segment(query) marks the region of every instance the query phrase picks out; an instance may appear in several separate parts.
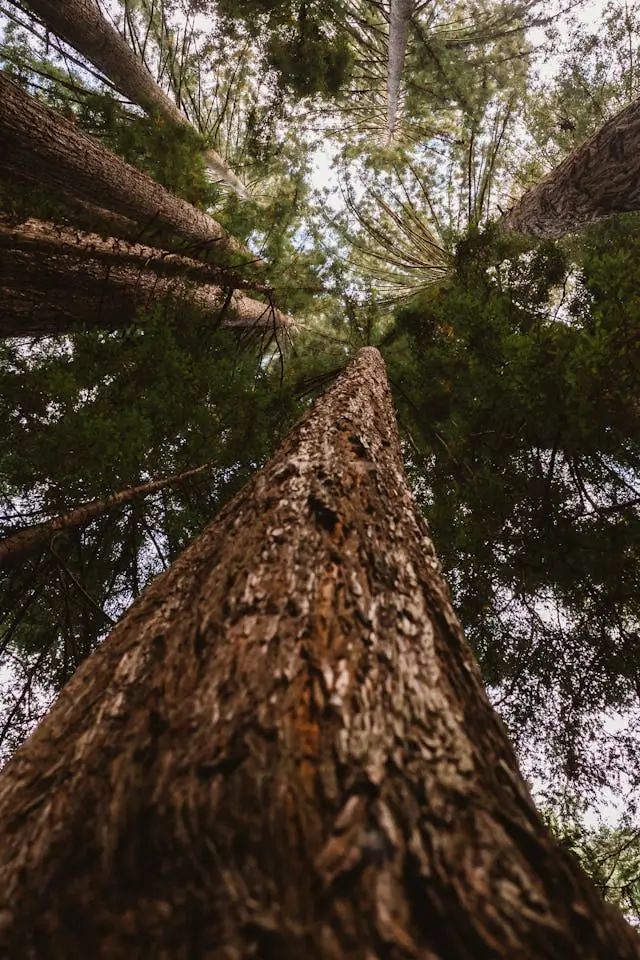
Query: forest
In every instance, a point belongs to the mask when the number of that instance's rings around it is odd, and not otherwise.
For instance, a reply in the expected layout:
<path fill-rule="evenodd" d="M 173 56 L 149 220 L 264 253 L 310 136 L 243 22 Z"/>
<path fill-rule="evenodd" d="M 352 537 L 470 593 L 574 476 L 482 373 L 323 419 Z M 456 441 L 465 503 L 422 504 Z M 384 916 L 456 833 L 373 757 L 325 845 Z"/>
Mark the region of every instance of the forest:
<path fill-rule="evenodd" d="M 460 960 L 478 958 L 640 958 L 640 276 L 640 2 L 632 0 L 0 0 L 0 958 L 211 960 Z"/>

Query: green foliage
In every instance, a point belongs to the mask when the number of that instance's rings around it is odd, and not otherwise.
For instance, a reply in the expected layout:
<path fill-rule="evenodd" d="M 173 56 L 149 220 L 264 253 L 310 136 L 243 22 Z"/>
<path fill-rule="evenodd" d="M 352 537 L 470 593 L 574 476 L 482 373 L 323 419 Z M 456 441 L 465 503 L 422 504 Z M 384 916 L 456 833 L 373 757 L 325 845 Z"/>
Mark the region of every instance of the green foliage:
<path fill-rule="evenodd" d="M 614 828 L 605 826 L 590 830 L 578 821 L 563 821 L 551 812 L 544 811 L 543 819 L 562 847 L 575 857 L 606 899 L 617 905 L 633 925 L 640 926 L 640 831 L 624 822 Z"/>
<path fill-rule="evenodd" d="M 16 745 L 48 702 L 146 583 L 178 553 L 269 455 L 300 409 L 297 400 L 278 386 L 277 370 L 261 363 L 242 340 L 182 310 L 178 317 L 170 303 L 143 317 L 127 334 L 89 333 L 58 341 L 48 340 L 26 352 L 22 344 L 5 342 L 0 349 L 2 516 L 2 534 L 137 484 L 171 475 L 210 461 L 212 472 L 125 508 L 120 508 L 78 530 L 57 536 L 54 543 L 0 579 L 0 648 L 10 657 L 12 682 L 17 693 L 28 691 L 18 707 L 8 695 L 0 712 L 0 753 Z"/>
<path fill-rule="evenodd" d="M 595 11 L 600 19 L 590 18 L 585 24 L 578 15 L 570 20 L 566 29 L 561 33 L 553 22 L 547 28 L 549 45 L 558 54 L 559 64 L 551 82 L 540 79 L 530 85 L 524 111 L 524 121 L 534 147 L 528 151 L 522 164 L 521 177 L 524 182 L 534 184 L 573 148 L 581 143 L 619 110 L 631 102 L 640 92 L 640 76 L 638 69 L 640 50 L 640 10 L 636 3 L 625 0 L 610 0 Z"/>
<path fill-rule="evenodd" d="M 133 165 L 147 173 L 173 193 L 198 206 L 208 206 L 216 201 L 218 194 L 206 177 L 203 155 L 205 142 L 190 125 L 178 126 L 170 124 L 159 117 L 127 113 L 109 97 L 101 94 L 87 94 L 75 115 L 78 124 L 100 138 L 114 151 Z"/>
<path fill-rule="evenodd" d="M 218 0 L 218 11 L 230 21 L 241 19 L 254 36 L 266 36 L 265 48 L 266 62 L 275 72 L 282 88 L 298 98 L 316 95 L 331 97 L 336 95 L 349 79 L 354 59 L 347 37 L 335 24 L 340 8 L 331 0 L 254 0 L 238 5 L 236 0 Z"/>
<path fill-rule="evenodd" d="M 397 316 L 402 336 L 387 351 L 403 432 L 409 439 L 409 467 L 454 591 L 458 612 L 518 744 L 546 733 L 545 767 L 584 786 L 597 777 L 598 764 L 586 745 L 598 737 L 600 711 L 625 709 L 634 703 L 639 678 L 632 645 L 638 618 L 637 566 L 640 525 L 634 481 L 640 467 L 640 409 L 633 399 L 640 385 L 637 349 L 623 349 L 626 305 L 620 302 L 612 314 L 620 270 L 626 270 L 630 288 L 640 273 L 637 250 L 626 242 L 608 251 L 611 261 L 599 272 L 603 254 L 585 262 L 581 278 L 570 277 L 562 248 L 546 243 L 527 251 L 489 232 L 472 234 L 457 246 L 457 268 L 448 281 L 407 305 Z M 618 763 L 624 766 L 626 745 L 620 737 Z"/>
<path fill-rule="evenodd" d="M 289 30 L 285 36 L 272 37 L 267 46 L 267 61 L 276 70 L 282 85 L 299 97 L 317 94 L 334 97 L 347 81 L 353 58 L 347 42 L 343 39 L 330 39 L 317 23 L 310 22 L 302 13 L 304 9 L 303 3 L 296 27 Z"/>

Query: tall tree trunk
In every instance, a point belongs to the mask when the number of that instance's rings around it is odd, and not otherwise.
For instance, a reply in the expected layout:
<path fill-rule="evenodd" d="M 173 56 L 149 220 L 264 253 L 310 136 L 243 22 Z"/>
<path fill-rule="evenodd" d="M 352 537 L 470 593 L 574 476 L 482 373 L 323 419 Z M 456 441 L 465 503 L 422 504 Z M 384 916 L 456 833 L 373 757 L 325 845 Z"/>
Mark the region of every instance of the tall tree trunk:
<path fill-rule="evenodd" d="M 415 0 L 391 0 L 390 5 L 388 55 L 387 90 L 387 139 L 389 144 L 393 141 L 396 131 L 398 109 L 401 83 L 409 34 L 409 27 L 415 4 Z"/>
<path fill-rule="evenodd" d="M 81 667 L 41 726 L 0 776 L 0 954 L 8 960 L 42 957 L 241 960 L 250 956 L 286 960 L 537 958 L 547 960 L 639 960 L 640 941 L 616 911 L 605 905 L 577 866 L 554 845 L 535 812 L 502 725 L 486 700 L 478 671 L 455 618 L 428 532 L 408 490 L 383 363 L 375 348 L 365 348 L 325 397 L 314 403 L 270 462 L 169 569 L 150 586 L 102 646 Z"/>
<path fill-rule="evenodd" d="M 254 299 L 236 290 L 234 275 L 221 276 L 221 271 L 209 265 L 147 247 L 61 228 L 32 219 L 19 227 L 11 227 L 0 216 L 0 337 L 58 335 L 85 329 L 117 329 L 129 326 L 141 310 L 168 299 L 180 304 L 187 304 L 222 326 L 268 330 L 294 326 L 294 320 L 269 303 Z M 213 275 L 226 286 L 209 282 Z"/>
<path fill-rule="evenodd" d="M 85 200 L 66 196 L 65 201 L 64 218 L 66 222 L 85 229 L 99 233 L 102 237 L 120 238 L 136 244 L 144 237 L 149 240 L 149 233 L 153 234 L 153 224 L 149 231 L 144 231 L 136 221 L 111 211 Z"/>
<path fill-rule="evenodd" d="M 177 484 L 206 470 L 211 464 L 205 464 L 198 467 L 170 477 L 150 482 L 126 489 L 106 498 L 84 503 L 67 513 L 18 531 L 0 542 L 0 570 L 8 569 L 17 565 L 27 556 L 49 544 L 58 534 L 84 525 L 115 508 Z"/>
<path fill-rule="evenodd" d="M 0 74 L 0 169 L 116 212 L 143 225 L 154 223 L 188 242 L 252 255 L 235 240 L 227 235 L 219 223 L 183 200 L 174 196 L 150 177 L 125 162 L 67 120 Z"/>
<path fill-rule="evenodd" d="M 535 187 L 527 191 L 501 221 L 505 229 L 541 237 L 559 237 L 577 230 L 585 224 L 616 214 L 640 210 L 640 98 L 612 118 L 583 144 L 575 149 L 545 178 Z"/>
<path fill-rule="evenodd" d="M 139 243 L 112 237 L 103 237 L 98 234 L 31 218 L 19 224 L 9 215 L 0 213 L 0 249 L 8 251 L 20 250 L 44 257 L 71 256 L 81 260 L 99 259 L 104 265 L 123 266 L 127 265 L 139 269 L 143 268 L 164 277 L 178 277 L 202 284 L 216 283 L 237 289 L 256 291 L 271 295 L 274 291 L 270 285 L 241 276 L 237 273 L 214 264 Z"/>
<path fill-rule="evenodd" d="M 27 0 L 27 6 L 55 33 L 71 45 L 111 81 L 121 94 L 147 111 L 160 116 L 169 123 L 180 125 L 190 125 L 188 119 L 165 92 L 160 88 L 144 65 L 117 31 L 104 17 L 94 0 Z M 205 160 L 218 179 L 226 183 L 241 196 L 248 197 L 247 189 L 215 150 L 210 149 L 205 152 Z"/>

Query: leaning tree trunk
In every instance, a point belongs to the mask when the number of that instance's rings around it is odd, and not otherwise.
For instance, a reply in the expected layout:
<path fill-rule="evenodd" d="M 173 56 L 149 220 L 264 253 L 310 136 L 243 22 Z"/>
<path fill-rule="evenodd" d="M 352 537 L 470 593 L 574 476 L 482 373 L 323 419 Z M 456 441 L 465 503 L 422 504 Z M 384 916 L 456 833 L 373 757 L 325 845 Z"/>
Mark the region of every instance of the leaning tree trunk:
<path fill-rule="evenodd" d="M 241 276 L 236 272 L 211 263 L 125 239 L 106 236 L 68 226 L 61 226 L 34 218 L 18 223 L 13 216 L 0 213 L 0 250 L 10 253 L 19 250 L 44 258 L 71 256 L 79 260 L 99 259 L 104 265 L 135 267 L 138 271 L 142 268 L 163 277 L 177 277 L 203 284 L 215 283 L 237 289 L 249 290 L 271 295 L 275 292 L 271 285 Z M 91 210 L 87 210 L 87 216 L 91 216 Z"/>
<path fill-rule="evenodd" d="M 585 224 L 616 214 L 640 211 L 640 98 L 611 119 L 583 144 L 572 151 L 563 162 L 535 187 L 527 191 L 510 211 L 502 218 L 502 226 L 506 229 L 541 237 L 559 237 L 577 230 Z"/>
<path fill-rule="evenodd" d="M 122 329 L 133 323 L 142 310 L 155 307 L 158 303 L 172 301 L 176 308 L 187 304 L 205 318 L 220 326 L 245 328 L 267 332 L 294 325 L 294 320 L 269 302 L 253 299 L 237 290 L 235 277 L 206 264 L 143 246 L 62 228 L 34 220 L 17 227 L 10 227 L 5 218 L 0 217 L 0 337 L 23 337 L 64 334 L 90 329 Z M 212 276 L 220 282 L 211 283 Z"/>
<path fill-rule="evenodd" d="M 118 507 L 180 483 L 206 470 L 211 464 L 205 464 L 180 474 L 128 488 L 104 499 L 84 503 L 67 513 L 18 531 L 0 541 L 0 570 L 10 569 L 23 561 L 26 557 L 51 543 L 59 534 L 85 525 L 91 521 Z"/>
<path fill-rule="evenodd" d="M 409 34 L 409 27 L 413 10 L 415 6 L 415 0 L 391 0 L 390 8 L 388 54 L 387 89 L 387 139 L 389 144 L 393 141 L 396 131 L 401 83 Z"/>
<path fill-rule="evenodd" d="M 228 236 L 218 222 L 180 198 L 174 196 L 150 177 L 128 164 L 70 122 L 0 74 L 0 168 L 13 175 L 29 179 L 38 184 L 112 210 L 139 223 L 143 227 L 152 223 L 191 243 L 252 255 L 234 239 Z"/>
<path fill-rule="evenodd" d="M 55 33 L 71 45 L 110 80 L 121 94 L 147 111 L 160 116 L 169 123 L 180 125 L 190 125 L 189 121 L 167 94 L 160 88 L 144 65 L 114 27 L 105 18 L 94 0 L 27 0 L 27 6 Z M 217 178 L 223 181 L 242 197 L 248 197 L 247 189 L 215 150 L 209 148 L 205 153 L 205 160 Z"/>
<path fill-rule="evenodd" d="M 0 779 L 0 955 L 11 960 L 46 957 L 243 960 L 250 957 L 296 960 L 531 958 L 550 960 L 640 958 L 640 942 L 615 909 L 605 906 L 580 869 L 554 845 L 535 812 L 502 725 L 488 704 L 476 666 L 455 618 L 426 527 L 408 491 L 383 363 L 375 348 L 365 348 L 329 393 L 305 415 L 269 464 L 222 511 L 219 517 L 145 593 L 99 649 L 83 664 L 39 729 L 8 764 Z"/>

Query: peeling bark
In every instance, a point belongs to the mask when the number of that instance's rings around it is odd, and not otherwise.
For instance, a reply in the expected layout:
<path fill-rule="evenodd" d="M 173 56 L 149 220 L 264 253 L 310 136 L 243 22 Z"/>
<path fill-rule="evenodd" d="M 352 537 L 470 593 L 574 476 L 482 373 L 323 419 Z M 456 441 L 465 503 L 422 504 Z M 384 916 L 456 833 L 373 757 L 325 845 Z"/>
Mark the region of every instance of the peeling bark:
<path fill-rule="evenodd" d="M 190 243 L 253 255 L 237 241 L 228 236 L 217 221 L 169 192 L 154 180 L 103 147 L 98 141 L 79 130 L 70 122 L 0 74 L 0 169 L 113 211 L 144 225 L 153 223 Z"/>
<path fill-rule="evenodd" d="M 84 503 L 67 513 L 18 531 L 0 542 L 0 571 L 14 567 L 31 554 L 51 543 L 58 534 L 84 525 L 113 509 L 177 484 L 206 470 L 211 464 L 205 464 L 198 467 L 164 479 L 153 481 L 123 490 L 105 499 Z"/>
<path fill-rule="evenodd" d="M 9 960 L 44 958 L 263 960 L 465 960 L 492 958 L 555 960 L 639 960 L 640 941 L 615 910 L 605 905 L 577 866 L 555 846 L 535 813 L 502 725 L 486 700 L 477 668 L 460 632 L 425 523 L 409 493 L 383 363 L 376 349 L 366 347 L 329 392 L 308 411 L 267 466 L 224 508 L 215 522 L 151 585 L 101 647 L 79 669 L 42 725 L 9 763 L 0 778 L 0 955 Z"/>
<path fill-rule="evenodd" d="M 144 65 L 114 27 L 105 19 L 94 0 L 26 0 L 26 5 L 44 22 L 47 27 L 73 47 L 111 81 L 121 94 L 150 113 L 158 115 L 171 124 L 180 125 L 190 125 L 188 119 L 165 92 L 160 88 Z M 205 160 L 218 179 L 226 183 L 243 198 L 249 197 L 247 189 L 215 150 L 209 148 L 205 153 Z"/>
<path fill-rule="evenodd" d="M 502 220 L 504 229 L 542 237 L 559 237 L 578 230 L 584 225 L 612 215 L 640 211 L 640 98 L 611 119 L 584 143 L 571 152 L 551 173 L 532 189 L 528 190 Z"/>
<path fill-rule="evenodd" d="M 415 0 L 391 0 L 390 6 L 388 56 L 387 91 L 387 131 L 388 143 L 392 142 L 395 136 L 400 93 L 400 89 L 409 35 L 409 27 L 415 4 Z"/>
<path fill-rule="evenodd" d="M 140 310 L 167 299 L 188 304 L 225 327 L 243 327 L 267 330 L 294 326 L 293 319 L 268 303 L 251 298 L 234 288 L 244 283 L 231 274 L 204 263 L 137 244 L 112 239 L 104 240 L 97 235 L 54 226 L 37 220 L 30 220 L 19 226 L 12 226 L 0 214 L 0 337 L 55 335 L 86 329 L 117 329 L 130 326 Z M 268 295 L 271 288 L 263 287 Z"/>

